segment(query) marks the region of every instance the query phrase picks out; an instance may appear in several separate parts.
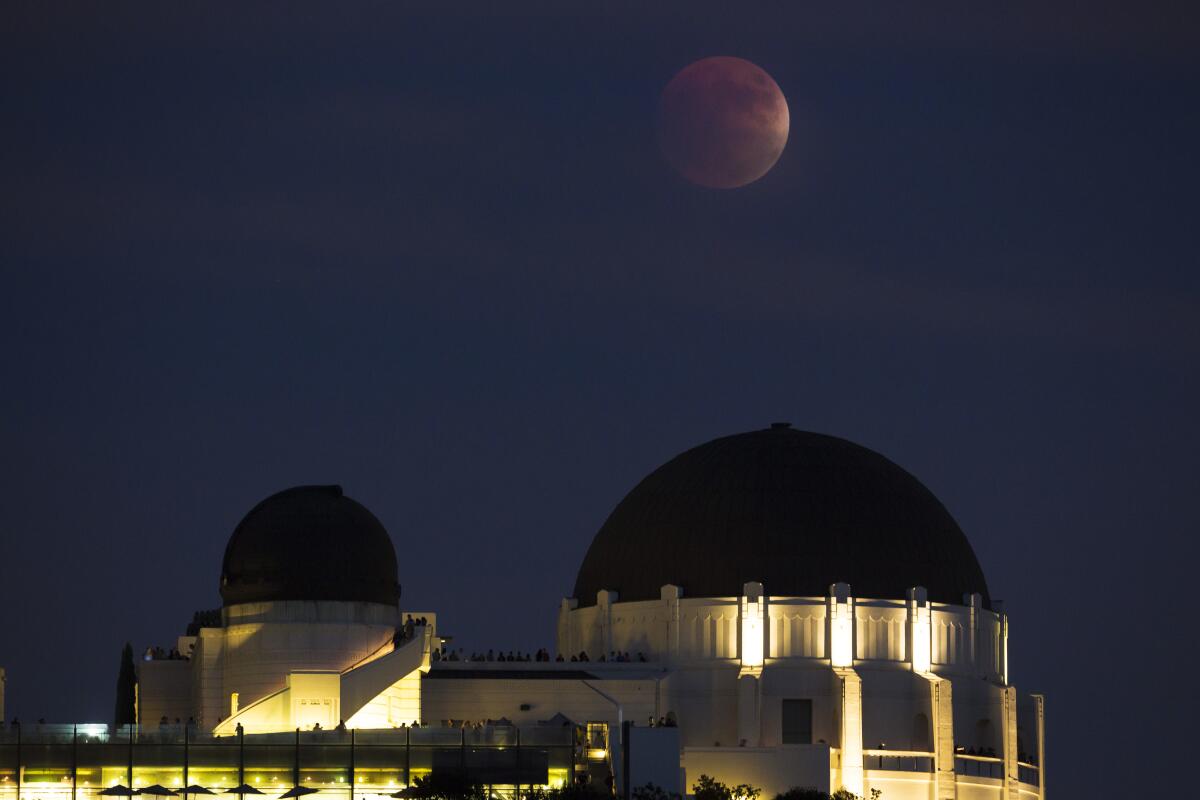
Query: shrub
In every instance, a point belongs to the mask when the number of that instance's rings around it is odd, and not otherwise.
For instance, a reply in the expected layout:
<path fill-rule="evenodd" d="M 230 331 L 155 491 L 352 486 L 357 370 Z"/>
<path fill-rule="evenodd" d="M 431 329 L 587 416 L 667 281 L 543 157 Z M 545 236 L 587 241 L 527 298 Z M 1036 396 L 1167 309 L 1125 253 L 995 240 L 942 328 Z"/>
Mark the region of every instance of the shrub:
<path fill-rule="evenodd" d="M 676 793 L 669 793 L 664 789 L 652 783 L 649 783 L 644 786 L 635 788 L 631 790 L 631 796 L 632 800 L 681 800 L 680 795 Z"/>
<path fill-rule="evenodd" d="M 846 789 L 842 788 L 834 792 L 830 796 L 831 800 L 863 800 L 863 798 L 853 793 Z M 881 790 L 874 788 L 870 790 L 870 800 L 879 800 L 882 794 Z"/>
<path fill-rule="evenodd" d="M 488 800 L 486 788 L 481 785 L 471 783 L 461 776 L 452 773 L 446 774 L 433 773 L 426 777 L 418 777 L 414 779 L 411 789 L 411 796 L 420 800 Z"/>
<path fill-rule="evenodd" d="M 792 787 L 783 793 L 776 795 L 775 800 L 830 800 L 830 795 L 827 793 L 818 789 L 806 787 Z"/>
<path fill-rule="evenodd" d="M 694 800 L 757 800 L 762 790 L 747 784 L 740 784 L 730 787 L 706 775 L 701 775 L 693 788 Z"/>

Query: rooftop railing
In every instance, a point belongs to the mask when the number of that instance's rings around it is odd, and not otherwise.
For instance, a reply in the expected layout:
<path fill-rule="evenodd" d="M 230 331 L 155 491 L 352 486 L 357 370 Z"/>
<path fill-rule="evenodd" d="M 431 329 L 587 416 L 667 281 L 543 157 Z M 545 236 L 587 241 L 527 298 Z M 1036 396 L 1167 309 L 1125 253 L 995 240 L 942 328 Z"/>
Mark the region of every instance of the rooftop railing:
<path fill-rule="evenodd" d="M 958 775 L 1003 779 L 1004 775 L 1003 760 L 997 757 L 970 755 L 959 753 L 955 755 L 955 771 Z"/>
<path fill-rule="evenodd" d="M 870 770 L 904 771 L 930 773 L 934 772 L 935 754 L 931 752 L 918 751 L 864 750 L 864 768 Z"/>
<path fill-rule="evenodd" d="M 111 726 L 100 723 L 79 724 L 29 724 L 0 726 L 0 745 L 72 744 L 85 745 L 94 743 L 148 745 L 237 745 L 237 736 L 216 736 L 198 730 L 195 725 Z M 498 723 L 479 726 L 427 726 L 354 731 L 358 744 L 441 746 L 471 746 L 500 747 L 522 745 L 564 746 L 574 744 L 572 726 L 544 725 L 516 725 Z M 314 731 L 299 731 L 301 744 L 325 745 L 348 744 L 351 732 L 347 730 L 327 729 Z M 244 734 L 245 743 L 259 745 L 295 745 L 296 732 Z"/>

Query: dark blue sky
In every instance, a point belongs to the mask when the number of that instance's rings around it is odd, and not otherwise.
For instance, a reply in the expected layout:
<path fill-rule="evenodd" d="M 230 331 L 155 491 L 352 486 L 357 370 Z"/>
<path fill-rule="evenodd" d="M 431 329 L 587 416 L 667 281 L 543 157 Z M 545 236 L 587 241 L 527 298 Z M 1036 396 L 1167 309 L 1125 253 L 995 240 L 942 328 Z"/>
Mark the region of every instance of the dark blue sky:
<path fill-rule="evenodd" d="M 1196 251 L 1200 162 L 1200 25 L 1187 4 L 1008 5 L 983 11 L 956 4 L 851 9 L 619 6 L 418 13 L 399 4 L 273 5 L 206 15 L 164 4 L 6 3 L 0 13 L 0 453 L 1 665 L 7 668 L 9 717 L 107 720 L 122 643 L 170 643 L 197 609 L 215 607 L 222 548 L 240 517 L 264 495 L 296 483 L 337 482 L 382 518 L 398 548 L 405 606 L 434 610 L 466 649 L 551 646 L 555 611 L 593 534 L 622 495 L 651 468 L 697 442 L 781 420 L 854 440 L 886 454 L 925 481 L 961 523 L 1012 617 L 1011 672 L 1018 687 L 1047 693 L 1050 784 L 1058 797 L 1139 789 L 1151 741 L 1157 764 L 1182 766 L 1192 731 L 1183 654 L 1199 515 L 1200 289 Z M 732 192 L 698 189 L 675 177 L 657 153 L 652 122 L 658 91 L 687 62 L 718 53 L 748 58 L 772 73 L 791 103 L 792 138 L 777 167 L 757 184 Z"/>

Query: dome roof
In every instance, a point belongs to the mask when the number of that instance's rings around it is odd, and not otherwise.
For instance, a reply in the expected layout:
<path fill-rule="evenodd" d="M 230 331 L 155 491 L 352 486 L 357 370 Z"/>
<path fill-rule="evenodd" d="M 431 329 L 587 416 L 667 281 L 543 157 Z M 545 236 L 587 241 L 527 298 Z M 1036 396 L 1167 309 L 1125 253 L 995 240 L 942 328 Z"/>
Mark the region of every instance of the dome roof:
<path fill-rule="evenodd" d="M 964 594 L 979 592 L 986 607 L 991 607 L 984 574 L 965 534 L 938 499 L 911 474 L 876 452 L 839 438 L 792 429 L 784 422 L 767 429 L 720 438 L 682 453 L 647 476 L 618 504 L 593 540 L 577 576 L 574 593 L 581 605 L 595 604 L 598 590 L 616 590 L 619 601 L 658 599 L 663 584 L 681 585 L 685 597 L 737 596 L 746 582 L 761 581 L 768 594 L 776 596 L 825 596 L 831 583 L 848 582 L 855 597 L 900 599 L 911 586 L 925 586 L 931 600 L 961 605 Z"/>
<path fill-rule="evenodd" d="M 228 542 L 223 560 L 220 590 L 225 606 L 241 603 L 293 600 L 328 601 L 364 601 L 396 606 L 399 596 L 395 550 L 387 532 L 378 519 L 362 505 L 344 495 L 340 486 L 301 486 L 278 492 L 259 503 L 242 519 Z"/>

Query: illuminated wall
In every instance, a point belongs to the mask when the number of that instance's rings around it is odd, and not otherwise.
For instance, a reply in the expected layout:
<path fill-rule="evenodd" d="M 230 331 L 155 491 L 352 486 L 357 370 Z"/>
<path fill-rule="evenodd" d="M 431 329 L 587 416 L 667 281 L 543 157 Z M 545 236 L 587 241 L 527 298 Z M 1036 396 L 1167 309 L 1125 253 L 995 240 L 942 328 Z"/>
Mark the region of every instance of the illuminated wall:
<path fill-rule="evenodd" d="M 197 784 L 219 795 L 243 781 L 269 798 L 277 798 L 295 784 L 315 791 L 314 800 L 347 800 L 391 794 L 438 765 L 466 769 L 471 777 L 483 779 L 538 777 L 548 785 L 561 782 L 574 771 L 574 727 L 493 728 L 475 732 L 427 728 L 348 733 L 326 732 L 281 734 L 216 738 L 175 726 L 135 731 L 131 742 L 128 728 L 109 732 L 107 726 L 83 726 L 49 725 L 24 727 L 20 746 L 13 730 L 0 731 L 0 799 L 15 800 L 29 800 L 100 800 L 100 790 L 118 785 L 129 786 L 132 762 L 132 787 L 143 788 L 158 783 L 170 789 Z M 500 795 L 511 796 L 515 787 L 502 785 Z"/>
<path fill-rule="evenodd" d="M 747 584 L 741 597 L 687 598 L 677 586 L 663 586 L 659 600 L 622 603 L 614 592 L 601 592 L 597 604 L 580 609 L 577 600 L 563 600 L 558 619 L 559 650 L 568 655 L 587 648 L 594 660 L 598 651 L 642 652 L 663 671 L 658 688 L 659 706 L 677 714 L 686 763 L 692 752 L 725 765 L 744 763 L 742 780 L 753 781 L 759 766 L 776 762 L 760 753 L 793 752 L 796 745 L 782 741 L 783 701 L 798 698 L 811 704 L 811 745 L 827 747 L 832 785 L 858 792 L 884 788 L 888 797 L 962 798 L 995 780 L 995 786 L 1041 797 L 1040 729 L 1027 721 L 1037 707 L 1007 686 L 1007 617 L 983 607 L 979 595 L 967 596 L 961 605 L 930 602 L 924 590 L 914 586 L 906 598 L 866 598 L 853 596 L 853 587 L 836 583 L 825 598 L 771 597 L 769 585 Z M 761 767 L 763 782 L 781 780 L 774 767 Z M 986 754 L 962 754 L 964 747 Z"/>

